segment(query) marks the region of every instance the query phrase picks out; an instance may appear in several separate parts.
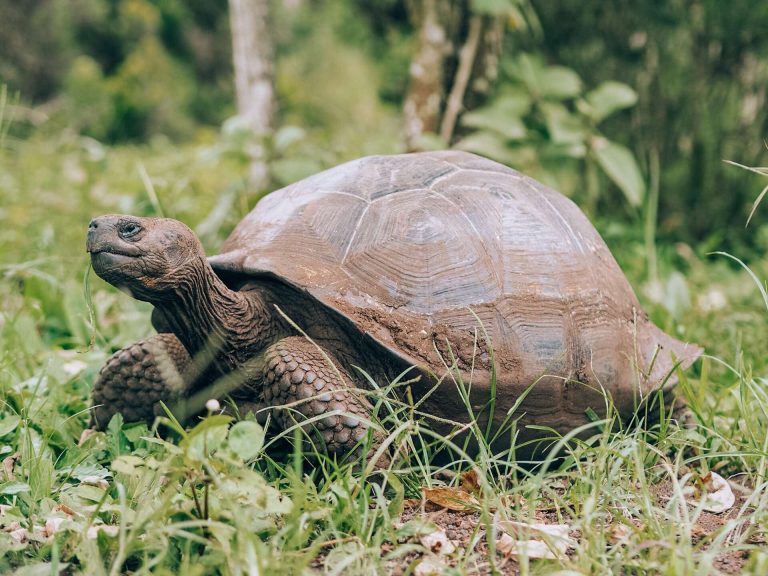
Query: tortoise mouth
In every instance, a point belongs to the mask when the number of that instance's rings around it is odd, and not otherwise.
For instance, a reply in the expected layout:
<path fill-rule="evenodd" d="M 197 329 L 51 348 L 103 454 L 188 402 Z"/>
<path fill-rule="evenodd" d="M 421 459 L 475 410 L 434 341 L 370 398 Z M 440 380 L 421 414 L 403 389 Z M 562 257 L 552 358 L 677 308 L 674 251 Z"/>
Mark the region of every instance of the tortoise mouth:
<path fill-rule="evenodd" d="M 99 254 L 113 254 L 118 256 L 135 257 L 135 254 L 130 254 L 126 252 L 117 250 L 111 246 L 92 246 L 88 245 L 87 248 L 87 252 L 93 256 Z"/>
<path fill-rule="evenodd" d="M 96 272 L 113 270 L 121 267 L 128 262 L 134 261 L 137 256 L 113 251 L 106 249 L 102 249 L 90 252 L 92 266 Z"/>
<path fill-rule="evenodd" d="M 101 241 L 89 234 L 86 244 L 86 250 L 91 256 L 92 260 L 96 257 L 100 257 L 112 255 L 116 257 L 135 258 L 143 255 L 143 252 L 132 246 L 115 246 L 113 243 Z"/>

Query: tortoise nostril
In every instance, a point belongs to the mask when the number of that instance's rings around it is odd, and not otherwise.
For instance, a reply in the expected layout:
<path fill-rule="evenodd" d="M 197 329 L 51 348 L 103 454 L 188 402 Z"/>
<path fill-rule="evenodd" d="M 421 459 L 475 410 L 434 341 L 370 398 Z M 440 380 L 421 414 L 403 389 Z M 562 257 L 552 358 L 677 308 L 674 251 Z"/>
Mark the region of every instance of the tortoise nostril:
<path fill-rule="evenodd" d="M 89 224 L 88 229 L 90 230 L 94 230 L 98 228 L 98 224 L 97 220 L 93 219 Z"/>

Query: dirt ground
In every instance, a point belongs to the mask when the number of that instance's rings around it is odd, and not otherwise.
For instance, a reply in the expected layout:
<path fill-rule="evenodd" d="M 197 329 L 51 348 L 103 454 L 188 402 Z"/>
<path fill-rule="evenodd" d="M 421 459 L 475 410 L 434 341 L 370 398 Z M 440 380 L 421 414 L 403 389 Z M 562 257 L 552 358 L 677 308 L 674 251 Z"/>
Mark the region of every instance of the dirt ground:
<path fill-rule="evenodd" d="M 406 507 L 397 526 L 416 519 L 433 524 L 443 531 L 449 542 L 457 548 L 453 554 L 441 555 L 438 550 L 431 554 L 420 551 L 418 546 L 413 550 L 388 562 L 387 573 L 397 576 L 408 574 L 427 576 L 440 573 L 441 568 L 450 567 L 457 568 L 463 573 L 481 576 L 491 574 L 488 545 L 485 534 L 485 528 L 478 512 L 465 512 L 446 509 L 427 500 L 406 500 Z M 702 511 L 692 529 L 692 543 L 706 548 L 712 536 L 730 520 L 749 513 L 749 509 L 743 510 L 746 496 L 736 489 L 736 502 L 728 511 L 718 514 Z M 749 555 L 741 550 L 735 549 L 718 555 L 714 563 L 714 568 L 723 574 L 741 574 Z M 496 550 L 495 568 L 506 575 L 513 576 L 520 573 L 519 565 L 513 555 L 506 555 Z M 658 506 L 663 507 L 672 495 L 671 484 L 663 484 L 654 488 L 652 492 Z M 541 509 L 536 514 L 536 522 L 553 525 L 560 522 L 554 509 Z M 419 543 L 419 536 L 412 536 L 397 543 L 385 543 L 382 547 L 382 556 L 389 554 L 405 542 Z M 641 544 L 638 549 L 670 546 L 668 542 L 648 541 Z M 470 562 L 466 561 L 467 552 L 471 549 L 475 551 L 475 559 Z M 322 569 L 325 558 L 320 555 L 315 564 L 316 568 Z M 580 536 L 579 531 L 571 531 L 569 536 L 578 542 Z M 614 535 L 614 545 L 620 545 L 618 535 Z"/>
<path fill-rule="evenodd" d="M 403 512 L 402 521 L 406 522 L 417 516 L 421 515 L 445 531 L 446 536 L 454 543 L 459 551 L 455 556 L 441 559 L 444 564 L 451 566 L 460 566 L 464 555 L 461 551 L 467 551 L 474 541 L 474 549 L 479 557 L 479 561 L 470 565 L 462 565 L 462 570 L 470 574 L 484 575 L 491 574 L 487 555 L 489 551 L 485 537 L 485 530 L 480 523 L 479 514 L 448 510 L 427 502 Z M 729 520 L 738 516 L 744 503 L 744 497 L 737 494 L 737 501 L 729 511 L 721 514 L 702 512 L 692 530 L 694 544 L 706 545 L 706 541 Z M 740 574 L 748 557 L 741 549 L 719 555 L 715 561 L 715 568 L 726 574 Z M 501 570 L 504 574 L 512 576 L 520 573 L 518 564 L 514 557 L 506 557 L 497 551 L 496 560 L 496 568 Z M 405 574 L 412 563 L 419 555 L 414 553 L 396 562 L 391 563 L 391 574 L 398 575 Z M 535 521 L 548 524 L 557 524 L 558 520 L 553 510 L 540 510 Z M 660 506 L 671 494 L 670 486 L 661 486 L 656 493 Z M 663 542 L 647 542 L 647 546 L 665 546 Z M 387 545 L 382 553 L 390 552 L 394 545 Z M 578 540 L 579 533 L 575 530 L 569 535 Z"/>

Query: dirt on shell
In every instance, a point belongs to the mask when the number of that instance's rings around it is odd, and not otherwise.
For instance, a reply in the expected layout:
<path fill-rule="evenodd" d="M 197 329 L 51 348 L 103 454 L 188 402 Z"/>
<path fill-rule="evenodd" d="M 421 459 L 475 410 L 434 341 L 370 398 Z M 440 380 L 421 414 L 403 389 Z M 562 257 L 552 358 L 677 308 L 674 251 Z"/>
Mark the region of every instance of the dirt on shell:
<path fill-rule="evenodd" d="M 444 365 L 451 366 L 454 361 L 460 370 L 467 371 L 473 368 L 490 370 L 492 353 L 488 342 L 480 330 L 466 330 L 458 329 L 443 323 L 431 324 L 419 317 L 409 318 L 407 313 L 403 313 L 395 309 L 391 311 L 370 307 L 358 307 L 350 304 L 341 299 L 335 299 L 332 304 L 339 312 L 351 319 L 360 330 L 368 334 L 380 343 L 409 358 L 438 372 L 443 370 Z M 511 369 L 519 367 L 519 363 L 509 359 L 501 359 L 495 358 L 504 368 Z"/>

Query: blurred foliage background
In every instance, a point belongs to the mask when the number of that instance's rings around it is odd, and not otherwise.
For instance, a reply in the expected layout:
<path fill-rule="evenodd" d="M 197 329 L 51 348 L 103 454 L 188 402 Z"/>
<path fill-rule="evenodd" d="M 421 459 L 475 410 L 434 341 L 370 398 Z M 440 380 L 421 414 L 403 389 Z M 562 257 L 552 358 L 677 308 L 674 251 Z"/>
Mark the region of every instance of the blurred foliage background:
<path fill-rule="evenodd" d="M 715 249 L 731 250 L 748 260 L 768 249 L 768 225 L 743 226 L 760 186 L 753 175 L 723 163 L 725 158 L 749 165 L 766 164 L 768 62 L 768 5 L 748 1 L 684 0 L 638 3 L 625 0 L 434 0 L 453 11 L 443 107 L 460 62 L 456 43 L 467 37 L 473 14 L 499 24 L 491 77 L 468 86 L 455 130 L 446 138 L 423 138 L 415 147 L 457 146 L 495 158 L 559 188 L 584 207 L 610 237 L 611 230 L 645 241 L 647 250 L 659 238 L 665 246 L 681 240 L 701 253 Z M 208 145 L 208 158 L 237 162 L 249 138 L 231 118 L 236 114 L 227 0 L 26 0 L 0 3 L 0 82 L 8 86 L 13 120 L 5 147 L 60 138 L 62 133 L 109 145 L 176 144 Z M 418 15 L 430 1 L 400 0 L 273 0 L 270 5 L 275 52 L 278 127 L 269 144 L 273 188 L 341 161 L 366 154 L 404 151 L 403 106 L 408 95 L 409 69 L 420 44 Z M 200 194 L 226 199 L 238 180 L 227 173 Z M 243 210 L 256 198 L 245 199 Z"/>
<path fill-rule="evenodd" d="M 267 131 L 257 135 L 237 102 L 230 9 L 240 0 L 0 0 L 0 402 L 0 496 L 19 510 L 4 509 L 1 529 L 17 518 L 29 529 L 60 503 L 86 512 L 52 542 L 6 546 L 10 535 L 0 530 L 0 574 L 33 560 L 25 574 L 56 573 L 59 558 L 91 574 L 117 553 L 129 571 L 150 560 L 173 574 L 232 569 L 233 555 L 263 556 L 276 573 L 301 572 L 327 544 L 340 544 L 327 554 L 344 570 L 358 543 L 379 562 L 391 512 L 424 480 L 385 476 L 398 495 L 388 502 L 376 483 L 327 472 L 304 482 L 297 458 L 291 471 L 257 467 L 297 503 L 278 534 L 238 522 L 258 522 L 272 492 L 240 460 L 207 460 L 230 477 L 231 507 L 212 500 L 235 532 L 199 531 L 203 540 L 225 535 L 219 550 L 189 539 L 195 490 L 209 489 L 198 462 L 144 442 L 145 428 L 114 427 L 80 447 L 77 442 L 87 424 L 91 384 L 109 354 L 150 334 L 150 305 L 127 298 L 91 273 L 84 244 L 87 224 L 94 215 L 115 212 L 175 217 L 191 225 L 210 254 L 263 194 L 340 162 L 365 155 L 452 146 L 484 154 L 540 179 L 573 198 L 598 227 L 655 323 L 670 334 L 706 347 L 707 358 L 695 364 L 681 386 L 701 426 L 659 435 L 660 447 L 651 449 L 631 436 L 612 444 L 585 444 L 584 461 L 552 481 L 530 476 L 503 506 L 533 509 L 542 501 L 578 518 L 583 543 L 566 566 L 595 574 L 598 566 L 637 566 L 636 572 L 710 573 L 717 551 L 754 533 L 765 543 L 766 389 L 768 203 L 757 204 L 768 168 L 748 171 L 723 161 L 767 167 L 768 3 L 745 0 L 554 0 L 247 0 L 267 7 L 276 109 Z M 652 506 L 647 464 L 659 453 L 724 472 L 738 472 L 739 481 L 755 489 L 741 509 L 756 508 L 747 525 L 731 518 L 714 537 L 695 531 L 698 516 L 673 499 Z M 129 525 L 130 557 L 121 557 L 126 539 L 85 538 L 84 519 L 115 523 L 119 503 L 120 524 Z M 605 527 L 613 526 L 618 509 L 644 512 L 630 540 L 607 546 Z M 266 182 L 253 186 L 254 148 L 264 155 Z M 139 477 L 137 457 L 152 463 Z M 112 476 L 104 491 L 91 484 Z"/>

